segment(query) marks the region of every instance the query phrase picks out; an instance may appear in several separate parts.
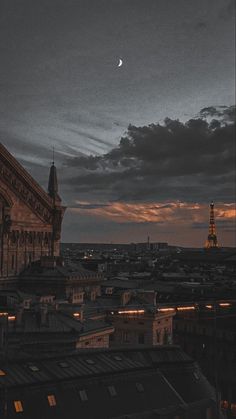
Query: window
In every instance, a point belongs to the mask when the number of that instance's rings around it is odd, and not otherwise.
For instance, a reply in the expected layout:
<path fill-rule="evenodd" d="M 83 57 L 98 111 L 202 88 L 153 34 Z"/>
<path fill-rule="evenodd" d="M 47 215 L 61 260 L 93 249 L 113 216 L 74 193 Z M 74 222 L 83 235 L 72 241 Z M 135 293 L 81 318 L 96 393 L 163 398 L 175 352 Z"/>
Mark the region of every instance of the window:
<path fill-rule="evenodd" d="M 81 399 L 81 401 L 87 401 L 88 399 L 88 398 L 87 394 L 85 390 L 79 390 L 79 394 Z"/>
<path fill-rule="evenodd" d="M 116 355 L 115 357 L 114 355 L 114 359 L 118 361 L 122 361 L 122 358 L 121 357 Z"/>
<path fill-rule="evenodd" d="M 22 403 L 21 401 L 14 401 L 14 405 L 16 413 L 18 413 L 23 412 L 23 408 Z"/>
<path fill-rule="evenodd" d="M 56 406 L 56 400 L 54 395 L 49 395 L 47 396 L 48 402 L 50 407 Z"/>
<path fill-rule="evenodd" d="M 141 332 L 138 336 L 138 343 L 140 344 L 144 344 L 144 334 L 142 333 Z"/>
<path fill-rule="evenodd" d="M 232 416 L 236 416 L 236 403 L 232 403 L 231 406 L 231 412 Z"/>
<path fill-rule="evenodd" d="M 14 269 L 15 263 L 15 258 L 14 254 L 12 255 L 11 268 Z"/>
<path fill-rule="evenodd" d="M 206 411 L 206 419 L 213 419 L 213 412 L 211 408 L 209 406 Z"/>
<path fill-rule="evenodd" d="M 229 407 L 229 402 L 226 400 L 221 400 L 220 406 L 221 404 L 221 409 L 223 409 L 227 410 Z"/>
<path fill-rule="evenodd" d="M 7 374 L 2 370 L 0 368 L 0 376 L 5 376 Z"/>
<path fill-rule="evenodd" d="M 141 393 L 142 392 L 144 392 L 144 388 L 142 383 L 136 383 L 136 387 L 137 391 Z"/>
<path fill-rule="evenodd" d="M 127 331 L 123 331 L 122 336 L 123 334 L 123 342 L 129 342 L 129 333 Z"/>
<path fill-rule="evenodd" d="M 193 374 L 196 380 L 199 380 L 200 377 L 199 374 L 195 371 Z"/>
<path fill-rule="evenodd" d="M 108 389 L 110 396 L 114 397 L 118 395 L 117 394 L 116 390 L 114 386 L 108 386 Z"/>

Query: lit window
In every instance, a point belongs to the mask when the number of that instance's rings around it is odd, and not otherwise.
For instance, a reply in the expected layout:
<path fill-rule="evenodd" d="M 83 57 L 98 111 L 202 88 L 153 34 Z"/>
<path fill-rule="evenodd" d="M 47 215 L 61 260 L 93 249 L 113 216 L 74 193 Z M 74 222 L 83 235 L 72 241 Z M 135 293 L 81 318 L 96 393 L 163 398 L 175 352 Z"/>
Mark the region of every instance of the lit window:
<path fill-rule="evenodd" d="M 142 392 L 144 392 L 144 389 L 143 384 L 140 383 L 136 383 L 136 385 L 137 391 L 141 393 Z"/>
<path fill-rule="evenodd" d="M 232 403 L 231 406 L 231 412 L 232 416 L 236 416 L 236 403 Z"/>
<path fill-rule="evenodd" d="M 18 413 L 23 412 L 23 408 L 22 403 L 21 401 L 14 401 L 14 405 L 16 413 Z"/>
<path fill-rule="evenodd" d="M 88 399 L 88 398 L 87 394 L 85 390 L 80 390 L 79 393 L 81 400 L 82 401 L 87 401 Z"/>
<path fill-rule="evenodd" d="M 229 402 L 226 400 L 221 400 L 221 403 L 220 404 L 222 409 L 228 409 L 229 407 Z"/>
<path fill-rule="evenodd" d="M 108 386 L 108 390 L 111 396 L 113 397 L 117 395 L 117 394 L 116 390 L 114 386 Z"/>
<path fill-rule="evenodd" d="M 7 374 L 2 370 L 0 368 L 0 376 L 5 376 Z"/>
<path fill-rule="evenodd" d="M 49 395 L 47 396 L 48 402 L 50 407 L 56 406 L 56 400 L 54 395 Z"/>

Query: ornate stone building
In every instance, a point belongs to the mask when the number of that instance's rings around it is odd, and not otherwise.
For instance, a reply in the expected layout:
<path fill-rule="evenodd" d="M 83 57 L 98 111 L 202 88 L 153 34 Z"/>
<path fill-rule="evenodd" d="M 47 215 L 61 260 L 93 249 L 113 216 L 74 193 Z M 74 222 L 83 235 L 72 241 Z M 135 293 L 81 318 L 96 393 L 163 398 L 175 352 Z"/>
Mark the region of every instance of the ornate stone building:
<path fill-rule="evenodd" d="M 59 256 L 61 225 L 65 209 L 61 204 L 61 200 L 58 194 L 56 168 L 53 163 L 50 170 L 48 194 L 41 187 L 8 151 L 0 142 L 0 279 L 16 276 L 26 267 L 32 262 L 38 260 L 43 256 Z"/>

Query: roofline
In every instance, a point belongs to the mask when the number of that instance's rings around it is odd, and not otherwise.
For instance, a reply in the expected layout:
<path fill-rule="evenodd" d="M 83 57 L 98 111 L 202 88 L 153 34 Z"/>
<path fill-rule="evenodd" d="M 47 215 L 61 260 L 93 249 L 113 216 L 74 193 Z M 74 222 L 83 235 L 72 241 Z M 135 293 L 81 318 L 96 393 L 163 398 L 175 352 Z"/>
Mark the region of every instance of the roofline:
<path fill-rule="evenodd" d="M 51 209 L 52 207 L 52 200 L 47 193 L 40 185 L 28 172 L 17 160 L 6 148 L 1 142 L 0 144 L 0 154 L 7 163 L 15 171 L 17 171 L 17 175 L 21 177 L 23 181 L 27 183 L 29 187 L 33 189 L 37 193 L 47 206 Z"/>

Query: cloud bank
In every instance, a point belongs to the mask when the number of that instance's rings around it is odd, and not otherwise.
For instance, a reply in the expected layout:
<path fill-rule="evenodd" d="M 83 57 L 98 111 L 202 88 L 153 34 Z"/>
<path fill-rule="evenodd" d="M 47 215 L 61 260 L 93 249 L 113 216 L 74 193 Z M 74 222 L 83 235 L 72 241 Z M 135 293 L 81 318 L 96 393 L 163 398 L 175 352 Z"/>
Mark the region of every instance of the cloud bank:
<path fill-rule="evenodd" d="M 199 116 L 184 123 L 177 120 L 166 118 L 162 124 L 158 123 L 140 127 L 129 124 L 127 132 L 121 139 L 118 146 L 107 153 L 99 156 L 77 156 L 64 160 L 64 166 L 66 175 L 63 180 L 65 187 L 72 187 L 78 201 L 101 202 L 122 202 L 126 203 L 139 202 L 162 202 L 171 201 L 208 202 L 212 199 L 216 201 L 229 203 L 234 201 L 235 190 L 234 186 L 235 154 L 235 107 L 211 107 L 200 110 Z"/>

